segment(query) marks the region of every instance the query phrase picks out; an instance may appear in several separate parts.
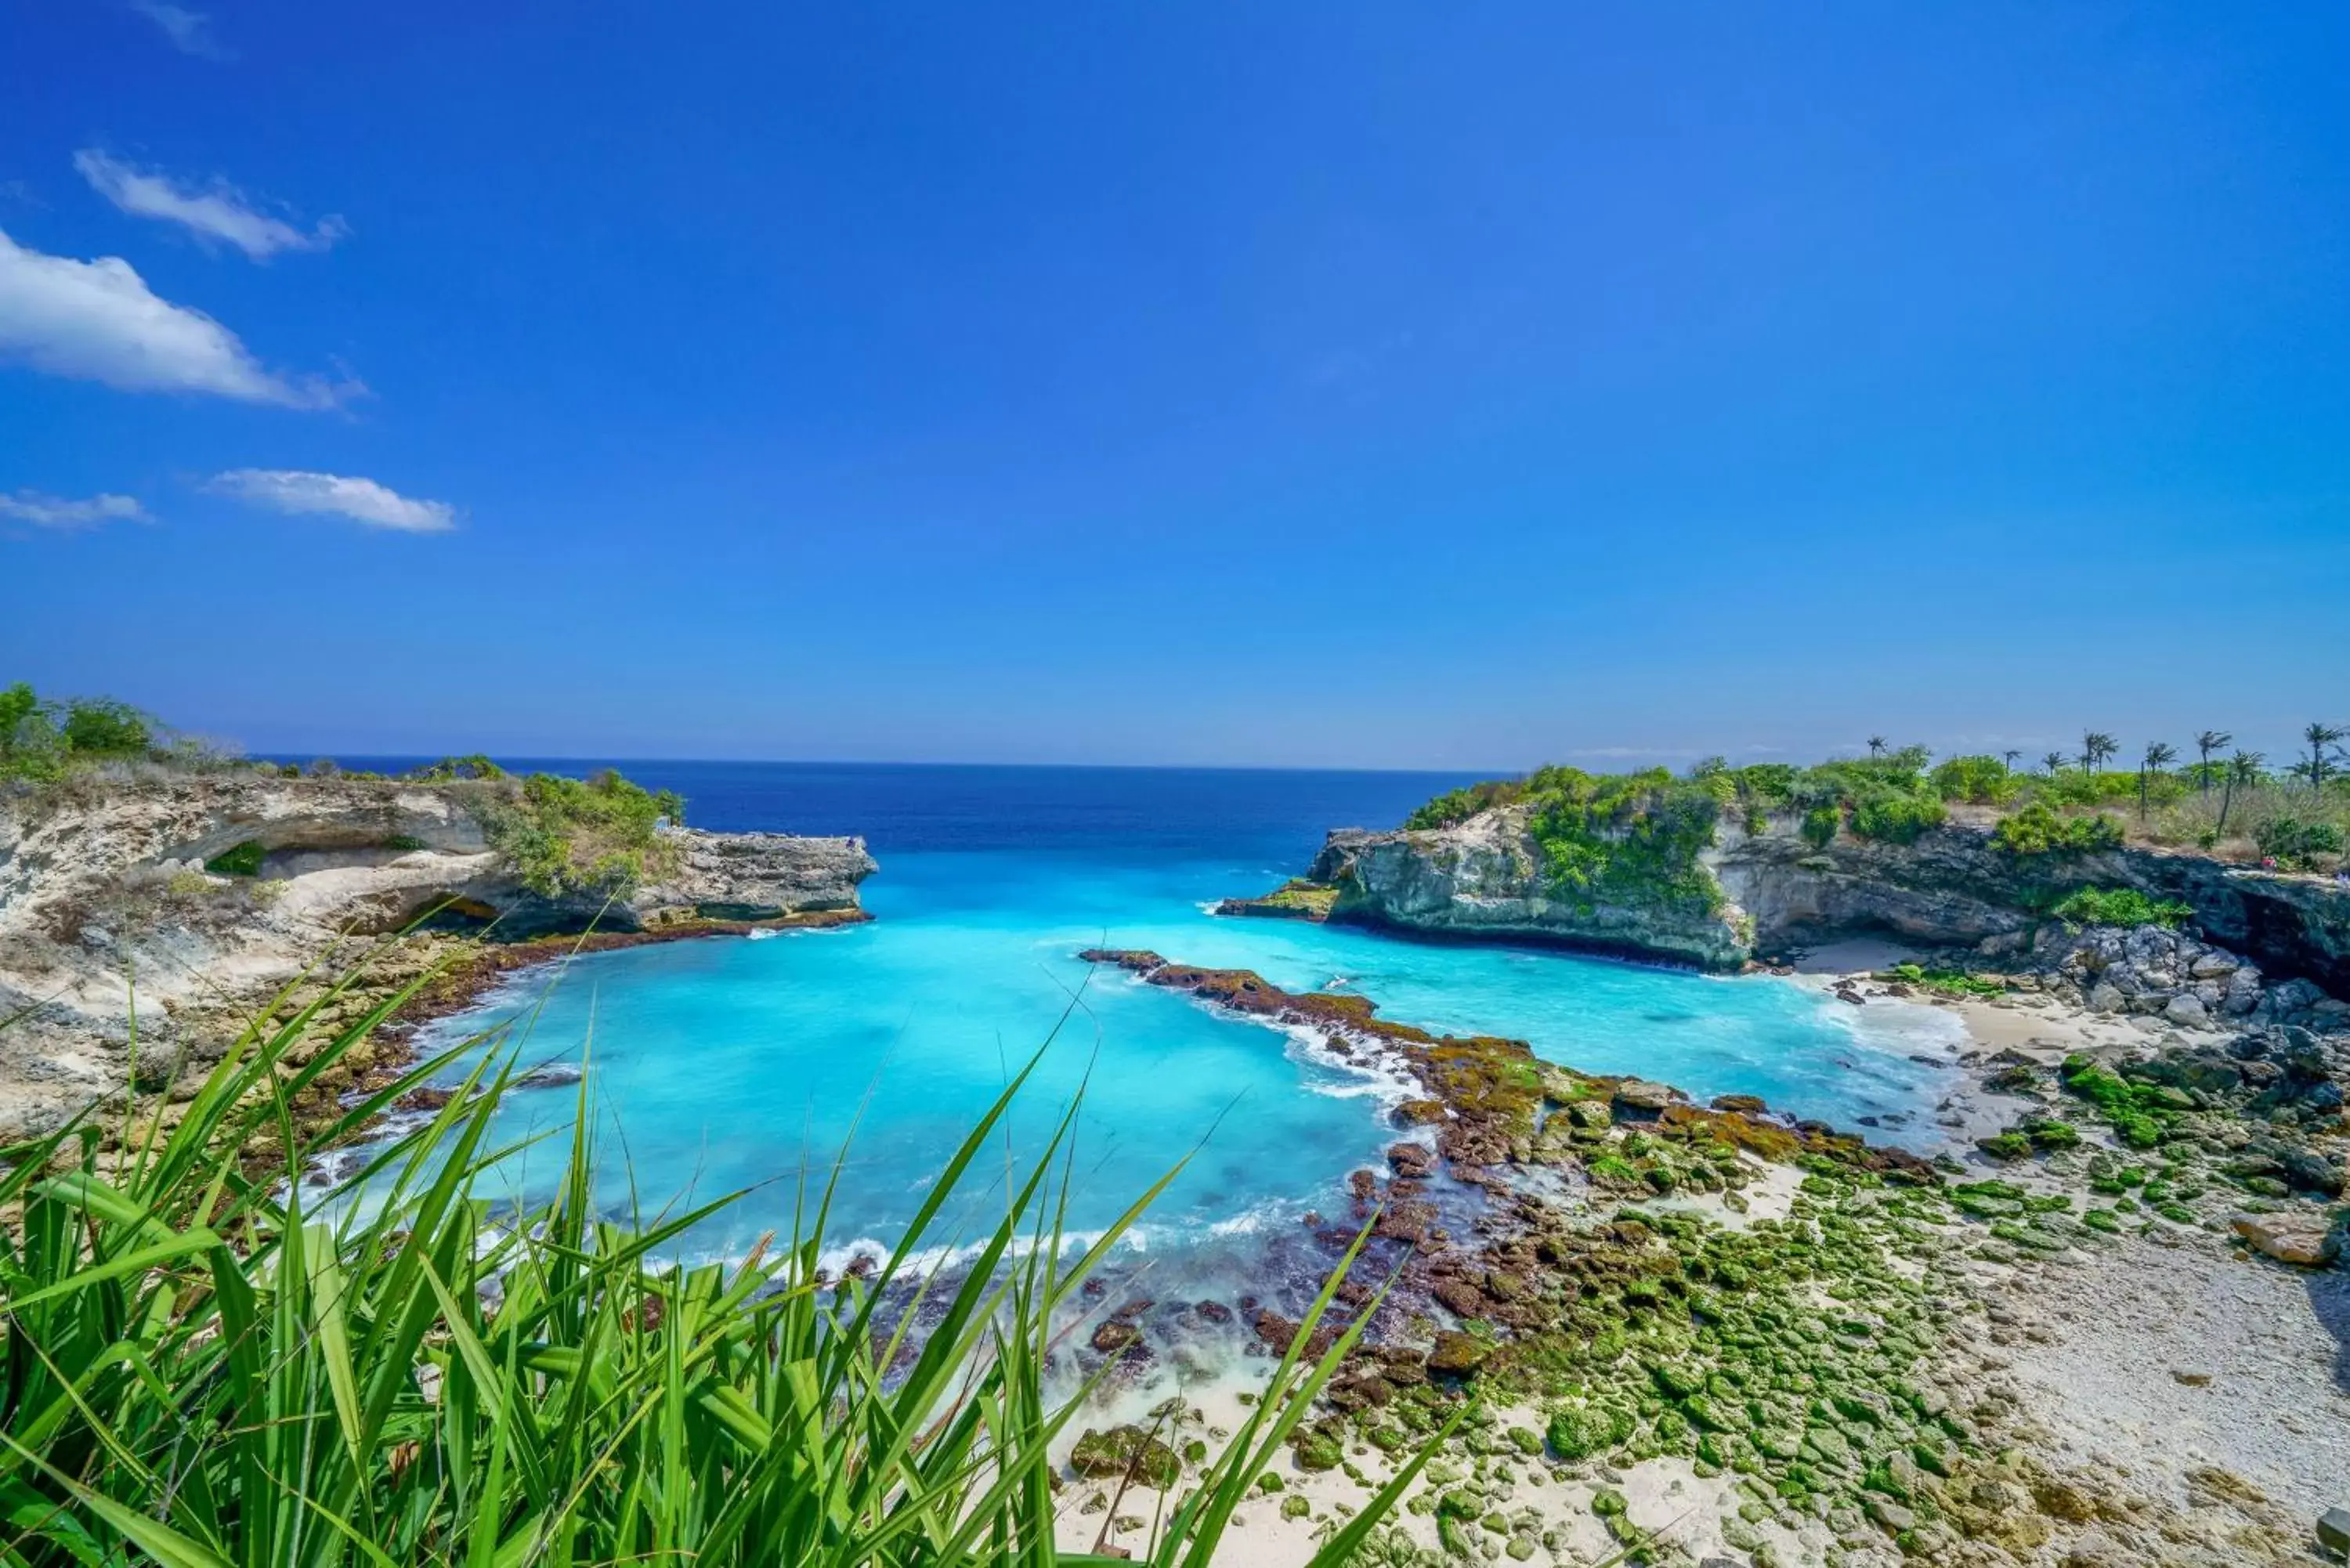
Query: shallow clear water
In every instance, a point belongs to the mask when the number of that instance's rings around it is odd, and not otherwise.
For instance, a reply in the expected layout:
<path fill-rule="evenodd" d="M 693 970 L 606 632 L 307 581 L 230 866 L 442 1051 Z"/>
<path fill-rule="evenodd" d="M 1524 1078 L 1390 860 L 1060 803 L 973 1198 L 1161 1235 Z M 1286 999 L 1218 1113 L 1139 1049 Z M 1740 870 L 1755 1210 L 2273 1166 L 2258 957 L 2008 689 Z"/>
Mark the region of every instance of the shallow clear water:
<path fill-rule="evenodd" d="M 1346 1213 L 1340 1180 L 1396 1137 L 1384 1117 L 1398 1088 L 1314 1055 L 1306 1044 L 1074 959 L 1084 946 L 1149 947 L 1186 961 L 1253 968 L 1293 991 L 1342 983 L 1374 999 L 1388 1017 L 1436 1028 L 1518 1035 L 1563 1064 L 1669 1080 L 1696 1094 L 1757 1093 L 1782 1109 L 1838 1122 L 1914 1116 L 1929 1104 L 1941 1070 L 1908 1059 L 1948 1044 L 1950 1024 L 1931 1009 L 1849 1008 L 1803 983 L 1717 977 L 1542 951 L 1414 944 L 1356 930 L 1206 915 L 1215 898 L 1260 890 L 1301 867 L 1329 824 L 1388 822 L 1451 779 L 1387 774 L 1199 774 L 1139 770 L 799 769 L 635 764 L 632 774 L 685 789 L 709 826 L 827 831 L 853 826 L 861 802 L 882 872 L 865 888 L 873 923 L 835 931 L 681 942 L 591 956 L 551 986 L 543 972 L 436 1030 L 442 1037 L 523 1012 L 525 1060 L 577 1059 L 592 1031 L 591 1089 L 606 1127 L 601 1195 L 613 1210 L 757 1189 L 692 1238 L 697 1254 L 736 1255 L 770 1227 L 788 1231 L 802 1170 L 819 1184 L 844 1145 L 848 1161 L 827 1234 L 891 1243 L 961 1135 L 1069 1011 L 1012 1121 L 1012 1153 L 1036 1150 L 1083 1080 L 1068 1221 L 1078 1231 L 1102 1226 L 1180 1158 L 1191 1163 L 1143 1223 L 1139 1245 L 1185 1275 L 1248 1279 L 1253 1257 L 1311 1208 Z M 572 1092 L 520 1093 L 501 1115 L 510 1135 L 568 1120 Z M 968 1237 L 1000 1195 L 1003 1154 L 993 1152 L 983 1179 L 938 1242 Z M 559 1173 L 554 1142 L 522 1158 L 516 1178 L 534 1192 Z"/>

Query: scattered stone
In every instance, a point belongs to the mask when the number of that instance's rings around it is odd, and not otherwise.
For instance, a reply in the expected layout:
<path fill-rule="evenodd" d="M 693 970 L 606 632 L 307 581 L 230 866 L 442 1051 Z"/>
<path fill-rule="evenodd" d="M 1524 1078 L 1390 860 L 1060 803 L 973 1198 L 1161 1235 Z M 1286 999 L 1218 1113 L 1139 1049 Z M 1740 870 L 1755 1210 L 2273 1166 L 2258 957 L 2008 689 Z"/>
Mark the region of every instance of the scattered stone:
<path fill-rule="evenodd" d="M 2322 1546 L 2336 1553 L 2350 1554 L 2350 1508 L 2335 1507 L 2328 1509 L 2316 1523 L 2316 1536 Z"/>
<path fill-rule="evenodd" d="M 2337 1255 L 2338 1244 L 2324 1217 L 2290 1213 L 2272 1214 L 2237 1214 L 2230 1220 L 2230 1230 L 2255 1250 L 2281 1262 L 2306 1268 L 2323 1268 Z"/>

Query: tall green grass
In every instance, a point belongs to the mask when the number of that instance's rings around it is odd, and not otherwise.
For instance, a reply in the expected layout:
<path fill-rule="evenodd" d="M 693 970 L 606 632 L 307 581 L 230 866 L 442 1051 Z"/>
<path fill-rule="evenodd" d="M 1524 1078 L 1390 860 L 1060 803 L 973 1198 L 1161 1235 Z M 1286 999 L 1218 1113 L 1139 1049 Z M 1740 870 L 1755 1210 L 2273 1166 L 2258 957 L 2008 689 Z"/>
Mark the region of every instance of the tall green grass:
<path fill-rule="evenodd" d="M 0 1153 L 0 1563 L 36 1568 L 158 1562 L 169 1568 L 588 1564 L 1046 1564 L 1099 1561 L 1055 1546 L 1055 1446 L 1088 1391 L 1048 1400 L 1046 1372 L 1084 1280 L 1174 1172 L 1081 1253 L 1060 1232 L 1073 1108 L 1045 1147 L 1010 1161 L 1003 1211 L 967 1267 L 921 1274 L 909 1264 L 951 1193 L 995 1154 L 1005 1115 L 1035 1064 L 1017 1073 L 949 1160 L 891 1261 L 868 1279 L 825 1282 L 817 1272 L 831 1189 L 804 1189 L 794 1235 L 729 1266 L 684 1267 L 662 1260 L 682 1233 L 733 1198 L 625 1229 L 597 1220 L 585 1084 L 559 1191 L 521 1212 L 490 1200 L 494 1111 L 515 1077 L 511 1051 L 490 1051 L 445 1106 L 332 1190 L 304 1184 L 315 1156 L 484 1044 L 460 1044 L 314 1126 L 292 1108 L 338 1061 L 385 1023 L 428 975 L 338 1033 L 318 1027 L 334 990 L 282 1022 L 248 1027 L 167 1132 L 127 1114 L 110 1151 L 92 1116 Z M 1362 1314 L 1316 1359 L 1303 1351 L 1330 1305 L 1340 1267 L 1242 1429 L 1162 1509 L 1141 1555 L 1159 1564 L 1206 1564 L 1241 1502 L 1361 1333 Z M 1346 1562 L 1415 1478 L 1434 1442 L 1320 1547 L 1316 1563 Z M 337 1201 L 362 1186 L 379 1201 Z"/>

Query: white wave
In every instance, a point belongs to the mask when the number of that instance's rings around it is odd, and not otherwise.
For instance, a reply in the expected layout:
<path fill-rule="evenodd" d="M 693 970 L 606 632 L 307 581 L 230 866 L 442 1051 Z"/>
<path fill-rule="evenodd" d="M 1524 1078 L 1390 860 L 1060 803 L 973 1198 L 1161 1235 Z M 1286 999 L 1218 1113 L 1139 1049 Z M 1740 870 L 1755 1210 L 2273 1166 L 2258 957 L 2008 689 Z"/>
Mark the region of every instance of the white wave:
<path fill-rule="evenodd" d="M 1315 1065 L 1349 1075 L 1348 1081 L 1336 1083 L 1306 1081 L 1300 1085 L 1310 1093 L 1339 1099 L 1367 1098 L 1389 1110 L 1417 1093 L 1416 1083 L 1402 1067 L 1380 1054 L 1369 1061 L 1340 1056 L 1330 1049 L 1327 1033 L 1309 1025 L 1284 1024 L 1275 1026 L 1288 1039 L 1295 1055 Z"/>
<path fill-rule="evenodd" d="M 872 1237 L 861 1237 L 821 1251 L 816 1263 L 819 1271 L 837 1278 L 861 1261 L 875 1270 L 887 1265 L 894 1248 Z M 991 1241 L 983 1240 L 962 1244 L 916 1248 L 900 1266 L 909 1277 L 972 1262 L 986 1251 Z M 1106 1232 L 1097 1230 L 1065 1232 L 1061 1238 L 1061 1254 L 1078 1253 L 1097 1244 Z M 1019 1236 L 1006 1249 L 1006 1257 L 1022 1260 L 1038 1251 L 1042 1243 L 1034 1236 Z M 1123 1233 L 1118 1244 L 1121 1249 L 1140 1252 L 1149 1250 L 1147 1231 L 1138 1226 Z"/>
<path fill-rule="evenodd" d="M 759 928 L 749 930 L 746 934 L 747 940 L 754 941 L 768 940 L 785 935 L 784 931 L 772 928 Z"/>
<path fill-rule="evenodd" d="M 1202 1233 L 1209 1236 L 1222 1237 L 1256 1234 L 1289 1221 L 1302 1211 L 1295 1203 L 1274 1199 L 1258 1204 L 1227 1219 L 1211 1222 L 1202 1227 Z"/>

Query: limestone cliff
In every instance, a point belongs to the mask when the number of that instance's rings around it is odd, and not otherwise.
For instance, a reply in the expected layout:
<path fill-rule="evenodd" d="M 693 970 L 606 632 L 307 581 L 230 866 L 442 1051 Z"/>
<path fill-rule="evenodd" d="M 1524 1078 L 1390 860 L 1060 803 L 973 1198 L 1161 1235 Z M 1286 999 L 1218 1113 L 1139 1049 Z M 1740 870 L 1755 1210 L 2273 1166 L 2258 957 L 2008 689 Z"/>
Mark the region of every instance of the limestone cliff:
<path fill-rule="evenodd" d="M 1659 892 L 1655 897 L 1605 895 L 1558 886 L 1544 875 L 1542 852 L 1529 832 L 1526 808 L 1504 805 L 1441 830 L 1378 832 L 1351 829 L 1333 832 L 1308 873 L 1308 880 L 1336 888 L 1327 919 L 1395 927 L 1422 934 L 1475 939 L 1549 941 L 1720 968 L 1735 966 L 1750 955 L 1752 939 L 1741 911 L 1726 900 L 1692 899 Z"/>
<path fill-rule="evenodd" d="M 863 919 L 858 887 L 876 868 L 861 840 L 660 829 L 649 880 L 616 897 L 583 892 L 549 895 L 528 887 L 484 827 L 484 791 L 474 784 L 277 777 L 242 771 L 81 783 L 74 798 L 38 805 L 0 800 L 0 1139 L 119 1087 L 130 1072 L 134 1022 L 140 1076 L 216 1050 L 261 1002 L 332 950 L 351 950 L 426 919 L 436 928 L 509 940 L 570 931 L 685 929 L 708 921 L 817 924 Z M 206 870 L 233 853 L 242 875 Z"/>
<path fill-rule="evenodd" d="M 1734 813 L 1724 813 L 1698 859 L 1720 895 L 1710 902 L 1670 893 L 1596 898 L 1548 876 L 1523 805 L 1503 805 L 1442 829 L 1331 832 L 1300 887 L 1328 889 L 1326 917 L 1430 936 L 1545 941 L 1720 968 L 1736 967 L 1757 952 L 1851 934 L 1887 934 L 1925 944 L 2022 948 L 2052 903 L 2078 887 L 2130 888 L 2191 905 L 2198 935 L 2252 958 L 2271 975 L 2303 977 L 2337 994 L 2350 994 L 2350 892 L 2319 877 L 2282 875 L 2160 850 L 2131 847 L 2084 855 L 2016 856 L 1994 846 L 1987 823 L 1955 821 L 1898 845 L 1839 835 L 1824 848 L 1804 840 L 1792 818 L 1772 817 L 1754 831 Z M 1241 900 L 1225 906 L 1232 913 L 1297 913 Z"/>

